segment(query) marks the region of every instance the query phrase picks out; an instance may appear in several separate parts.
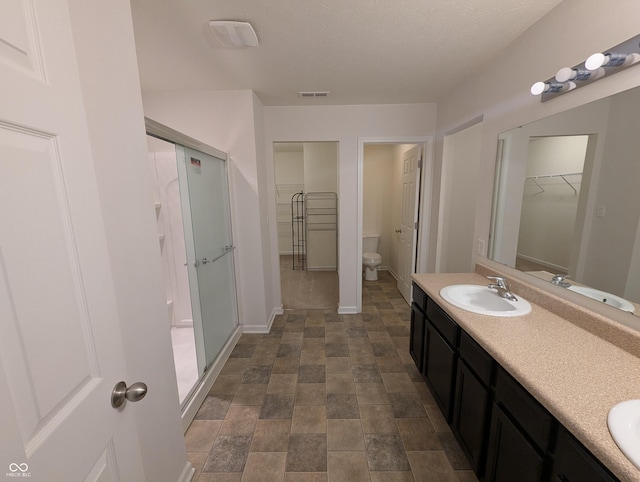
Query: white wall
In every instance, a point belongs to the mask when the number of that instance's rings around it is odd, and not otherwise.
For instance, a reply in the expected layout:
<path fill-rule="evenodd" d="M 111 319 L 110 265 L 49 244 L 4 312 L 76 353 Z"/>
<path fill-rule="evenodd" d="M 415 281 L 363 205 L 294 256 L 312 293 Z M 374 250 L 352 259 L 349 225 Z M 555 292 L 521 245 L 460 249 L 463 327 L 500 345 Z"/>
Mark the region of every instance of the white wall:
<path fill-rule="evenodd" d="M 180 132 L 228 153 L 230 157 L 230 169 L 233 237 L 237 249 L 235 253 L 240 323 L 244 326 L 245 331 L 264 331 L 281 303 L 274 303 L 275 290 L 279 301 L 279 286 L 274 286 L 272 269 L 279 270 L 277 255 L 277 236 L 270 237 L 266 235 L 277 224 L 275 212 L 269 212 L 264 202 L 266 190 L 274 191 L 272 143 L 268 143 L 270 168 L 268 174 L 264 165 L 262 107 L 254 93 L 246 91 L 208 91 L 143 93 L 145 115 Z M 275 211 L 275 203 L 272 197 L 270 206 Z M 255 148 L 259 139 L 260 150 Z"/>
<path fill-rule="evenodd" d="M 96 172 L 115 291 L 127 366 L 132 369 L 122 377 L 128 382 L 143 381 L 149 386 L 149 395 L 140 403 L 127 405 L 126 410 L 134 412 L 139 439 L 143 441 L 142 457 L 146 480 L 178 480 L 187 464 L 163 285 L 152 188 L 147 165 L 147 148 L 129 0 L 118 0 L 100 3 L 70 0 L 69 4 L 88 126 Z"/>
<path fill-rule="evenodd" d="M 360 244 L 358 237 L 358 138 L 420 137 L 433 135 L 435 127 L 436 106 L 432 104 L 403 104 L 401 105 L 305 106 L 284 107 L 278 106 L 264 108 L 265 148 L 267 155 L 267 167 L 273 171 L 273 142 L 295 141 L 299 142 L 318 141 L 339 141 L 339 184 L 338 188 L 339 210 L 339 273 L 340 279 L 339 312 L 356 312 L 358 303 L 357 291 L 359 271 L 358 248 Z M 271 285 L 279 287 L 279 275 L 276 264 L 272 269 L 273 278 Z M 277 231 L 272 226 L 270 235 L 274 243 L 277 237 Z M 275 206 L 273 189 L 269 196 L 269 206 Z M 274 304 L 280 302 L 280 293 L 274 291 Z M 275 216 L 273 207 L 271 217 Z"/>
<path fill-rule="evenodd" d="M 441 172 L 443 138 L 445 133 L 481 115 L 484 119 L 480 160 L 481 164 L 474 233 L 476 239 L 488 239 L 496 146 L 499 133 L 530 122 L 639 85 L 638 67 L 634 67 L 544 103 L 528 93 L 532 82 L 552 77 L 560 67 L 578 64 L 592 53 L 607 49 L 638 34 L 637 18 L 640 14 L 640 3 L 634 0 L 619 0 L 614 8 L 599 0 L 564 0 L 561 4 L 527 31 L 471 78 L 464 80 L 438 103 L 438 137 L 435 148 L 436 178 Z M 437 213 L 438 206 L 433 206 L 432 213 Z M 549 39 L 566 39 L 550 43 Z"/>
<path fill-rule="evenodd" d="M 441 185 L 442 192 L 441 199 L 440 238 L 439 272 L 466 272 L 473 271 L 474 232 L 474 226 L 477 198 L 479 190 L 478 182 L 480 166 L 480 153 L 482 145 L 482 123 L 478 123 L 459 132 L 446 136 L 444 140 Z"/>

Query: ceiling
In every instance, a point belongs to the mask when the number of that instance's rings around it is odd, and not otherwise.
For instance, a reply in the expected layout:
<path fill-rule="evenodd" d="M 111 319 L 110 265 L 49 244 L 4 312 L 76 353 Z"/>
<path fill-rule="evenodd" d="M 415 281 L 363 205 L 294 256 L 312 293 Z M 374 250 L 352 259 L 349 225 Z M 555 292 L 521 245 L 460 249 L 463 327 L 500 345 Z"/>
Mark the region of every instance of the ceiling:
<path fill-rule="evenodd" d="M 562 0 L 131 0 L 142 91 L 211 90 L 253 90 L 264 105 L 378 104 L 435 102 L 503 49 Z M 227 49 L 215 47 L 207 22 L 214 19 L 247 21 L 253 25 L 260 43 L 257 48 Z M 331 91 L 328 98 L 299 98 L 298 91 Z"/>

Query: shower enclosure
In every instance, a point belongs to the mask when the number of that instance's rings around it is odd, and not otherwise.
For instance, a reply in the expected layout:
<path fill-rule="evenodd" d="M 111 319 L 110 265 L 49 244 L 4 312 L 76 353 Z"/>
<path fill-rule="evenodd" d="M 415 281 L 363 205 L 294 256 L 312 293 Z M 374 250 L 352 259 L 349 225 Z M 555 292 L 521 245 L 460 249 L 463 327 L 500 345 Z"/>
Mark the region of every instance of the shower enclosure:
<path fill-rule="evenodd" d="M 200 392 L 205 379 L 220 360 L 222 353 L 239 331 L 235 285 L 234 250 L 231 227 L 227 164 L 227 159 L 225 154 L 146 118 L 148 135 L 170 143 L 173 152 L 153 153 L 156 181 L 162 202 L 156 201 L 156 211 L 160 229 L 164 229 L 168 232 L 159 234 L 163 259 L 168 309 L 171 326 L 175 365 L 183 414 L 203 396 Z M 185 319 L 184 309 L 178 316 L 177 308 L 185 302 L 179 291 L 187 292 L 190 319 Z M 168 154 L 173 158 L 173 172 L 166 166 Z M 166 165 L 160 166 L 160 159 Z"/>

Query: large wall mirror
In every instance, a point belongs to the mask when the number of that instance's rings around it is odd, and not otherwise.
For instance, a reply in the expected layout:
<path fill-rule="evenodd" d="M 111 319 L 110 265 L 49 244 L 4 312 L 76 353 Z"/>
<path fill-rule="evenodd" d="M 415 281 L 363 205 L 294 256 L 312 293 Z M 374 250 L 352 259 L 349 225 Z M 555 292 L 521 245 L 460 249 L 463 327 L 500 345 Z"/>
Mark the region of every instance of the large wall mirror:
<path fill-rule="evenodd" d="M 640 88 L 635 88 L 502 133 L 499 140 L 489 254 L 489 258 L 620 309 L 640 316 Z"/>

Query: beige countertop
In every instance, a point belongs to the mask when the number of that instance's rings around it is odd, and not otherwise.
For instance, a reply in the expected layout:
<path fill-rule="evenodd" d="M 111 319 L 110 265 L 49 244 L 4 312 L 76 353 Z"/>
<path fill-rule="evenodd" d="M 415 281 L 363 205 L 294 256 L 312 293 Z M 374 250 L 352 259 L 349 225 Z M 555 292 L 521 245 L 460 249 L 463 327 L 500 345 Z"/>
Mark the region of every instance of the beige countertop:
<path fill-rule="evenodd" d="M 542 307 L 557 306 L 557 299 L 550 299 L 548 304 L 537 294 L 535 303 L 528 296 L 520 295 L 532 303 L 532 312 L 526 316 L 507 318 L 480 315 L 457 308 L 440 297 L 439 292 L 443 287 L 454 284 L 470 284 L 487 285 L 487 280 L 478 273 L 460 273 L 456 274 L 413 274 L 413 280 L 436 302 L 504 368 L 516 379 L 607 467 L 623 481 L 640 481 L 640 472 L 622 453 L 610 435 L 607 425 L 607 416 L 610 409 L 621 401 L 640 398 L 640 358 Z M 511 290 L 518 296 L 519 290 L 515 287 Z"/>

